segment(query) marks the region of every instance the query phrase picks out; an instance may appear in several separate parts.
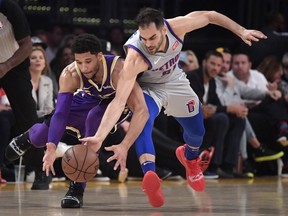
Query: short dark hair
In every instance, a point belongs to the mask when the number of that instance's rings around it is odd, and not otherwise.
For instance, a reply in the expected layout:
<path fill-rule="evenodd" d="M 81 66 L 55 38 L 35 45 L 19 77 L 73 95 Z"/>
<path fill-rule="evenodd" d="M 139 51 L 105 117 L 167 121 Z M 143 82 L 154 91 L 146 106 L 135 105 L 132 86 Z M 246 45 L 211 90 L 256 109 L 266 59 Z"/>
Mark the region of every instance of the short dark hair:
<path fill-rule="evenodd" d="M 223 61 L 223 55 L 219 52 L 215 50 L 211 50 L 209 51 L 205 54 L 205 55 L 204 59 L 207 60 L 211 57 L 209 56 L 215 56 L 221 58 Z"/>
<path fill-rule="evenodd" d="M 77 53 L 82 53 L 89 52 L 92 54 L 97 54 L 100 52 L 102 52 L 101 44 L 100 40 L 96 36 L 92 34 L 85 33 L 75 37 L 75 38 L 73 43 L 71 47 L 71 49 L 74 54 Z"/>
<path fill-rule="evenodd" d="M 242 55 L 248 56 L 247 57 L 250 62 L 251 61 L 250 57 L 250 53 L 248 49 L 243 47 L 241 47 L 237 49 L 233 52 L 233 56 Z"/>
<path fill-rule="evenodd" d="M 135 20 L 136 23 L 138 27 L 146 27 L 150 25 L 151 23 L 155 23 L 157 29 L 160 29 L 164 24 L 164 18 L 162 12 L 158 10 L 151 8 L 142 8 L 138 14 Z"/>

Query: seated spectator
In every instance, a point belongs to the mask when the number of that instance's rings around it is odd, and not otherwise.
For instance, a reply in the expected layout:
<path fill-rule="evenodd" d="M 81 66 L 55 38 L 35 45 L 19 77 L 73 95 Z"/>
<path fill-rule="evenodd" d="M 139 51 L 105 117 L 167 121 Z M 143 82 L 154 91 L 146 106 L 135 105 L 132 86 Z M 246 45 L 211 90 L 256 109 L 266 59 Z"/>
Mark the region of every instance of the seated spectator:
<path fill-rule="evenodd" d="M 186 51 L 181 51 L 179 58 L 179 62 L 182 68 L 185 73 L 189 73 L 189 72 L 199 68 L 198 58 L 192 50 L 184 50 Z"/>
<path fill-rule="evenodd" d="M 215 78 L 216 82 L 217 89 L 217 94 L 220 100 L 222 105 L 236 104 L 239 103 L 245 104 L 243 99 L 250 100 L 248 99 L 257 100 L 262 100 L 268 95 L 273 95 L 272 91 L 267 91 L 247 87 L 241 82 L 226 75 L 230 67 L 231 60 L 232 56 L 228 49 L 219 49 L 218 47 L 217 51 L 221 53 L 225 57 L 228 64 L 224 68 L 222 65 L 222 72 Z M 247 167 L 244 166 L 243 174 L 248 176 L 246 177 L 253 177 L 252 169 L 249 167 L 247 151 L 247 141 L 254 150 L 253 154 L 254 158 L 253 159 L 258 162 L 273 160 L 275 160 L 283 156 L 284 154 L 282 151 L 278 152 L 273 151 L 261 144 L 256 135 L 249 121 L 246 116 L 246 124 L 244 133 L 241 140 L 241 144 L 240 149 L 242 158 L 244 159 L 244 163 Z"/>
<path fill-rule="evenodd" d="M 232 56 L 231 51 L 227 48 L 222 47 L 218 47 L 217 49 L 216 47 L 216 51 L 222 54 L 223 58 L 223 62 L 220 74 L 218 75 L 225 74 L 231 69 L 231 62 Z"/>
<path fill-rule="evenodd" d="M 248 88 L 259 89 L 263 91 L 272 90 L 275 92 L 269 97 L 262 100 L 245 100 L 246 107 L 249 107 L 249 111 L 248 118 L 252 126 L 259 141 L 265 145 L 273 150 L 279 151 L 275 149 L 275 142 L 278 135 L 278 127 L 279 121 L 277 120 L 281 112 L 282 108 L 277 105 L 278 101 L 273 99 L 281 98 L 281 93 L 278 91 L 273 83 L 269 83 L 263 74 L 256 70 L 251 69 L 251 63 L 248 53 L 242 50 L 240 50 L 233 54 L 232 61 L 232 70 L 228 72 L 228 75 L 241 82 Z M 276 114 L 275 110 L 279 110 Z M 271 172 L 266 174 L 272 174 Z"/>
<path fill-rule="evenodd" d="M 52 80 L 48 76 L 50 72 L 50 68 L 47 59 L 45 51 L 40 47 L 33 47 L 32 51 L 30 55 L 30 65 L 29 69 L 31 77 L 32 87 L 33 85 L 32 94 L 33 98 L 36 103 L 37 109 L 38 122 L 42 122 L 45 115 L 49 114 L 54 108 L 53 91 L 53 87 Z M 45 190 L 49 189 L 49 185 L 51 181 L 51 176 L 47 177 L 45 173 L 42 170 L 42 159 L 44 155 L 44 148 L 32 148 L 27 153 L 24 161 L 27 167 L 32 166 L 33 170 L 35 170 L 35 179 L 32 185 L 32 190 Z M 33 165 L 36 164 L 32 162 L 32 157 L 34 161 L 38 161 L 37 165 Z M 31 157 L 32 152 L 36 156 Z"/>
<path fill-rule="evenodd" d="M 287 174 L 288 174 L 288 155 L 287 148 L 284 147 L 287 146 L 288 130 L 288 110 L 287 93 L 285 96 L 285 90 L 281 88 L 282 86 L 280 85 L 282 77 L 282 66 L 281 62 L 277 57 L 273 56 L 266 56 L 268 57 L 264 58 L 257 69 L 264 74 L 264 75 L 268 81 L 269 82 L 273 84 L 277 89 L 284 93 L 282 96 L 281 100 L 277 101 L 277 103 L 273 104 L 275 105 L 270 107 L 270 113 L 274 111 L 273 118 L 275 119 L 276 125 L 278 128 L 279 135 L 277 141 L 285 148 L 281 148 L 285 151 L 285 155 L 282 159 L 285 165 L 285 169 L 282 171 Z"/>
<path fill-rule="evenodd" d="M 34 47 L 30 55 L 30 65 L 29 69 L 31 77 L 31 81 L 33 86 L 32 95 L 36 103 L 37 107 L 37 112 L 38 118 L 42 118 L 43 116 L 48 114 L 54 109 L 53 92 L 53 87 L 52 80 L 47 76 L 51 73 L 50 69 L 45 52 L 41 47 L 35 48 L 37 47 Z"/>

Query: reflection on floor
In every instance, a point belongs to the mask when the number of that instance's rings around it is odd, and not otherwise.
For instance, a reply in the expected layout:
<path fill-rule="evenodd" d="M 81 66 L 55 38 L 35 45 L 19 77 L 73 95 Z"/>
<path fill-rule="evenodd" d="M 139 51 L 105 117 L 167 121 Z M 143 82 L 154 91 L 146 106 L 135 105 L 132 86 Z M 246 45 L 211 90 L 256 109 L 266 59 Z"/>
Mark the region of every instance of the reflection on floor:
<path fill-rule="evenodd" d="M 84 198 L 84 207 L 80 209 L 61 209 L 60 204 L 61 199 L 67 191 L 68 182 L 52 182 L 50 190 L 43 191 L 30 191 L 31 183 L 25 183 L 0 185 L 0 215 L 14 215 L 29 216 L 33 215 L 62 216 L 75 215 L 79 216 L 98 215 L 140 215 L 158 216 L 171 215 L 204 215 L 227 215 L 232 216 L 236 215 L 269 216 L 288 216 L 288 179 L 283 179 L 276 177 L 262 177 L 253 179 L 232 179 L 214 180 L 206 181 L 206 188 L 204 192 L 195 192 L 188 186 L 185 180 L 171 181 L 163 181 L 162 186 L 165 197 L 165 203 L 163 207 L 159 208 L 154 208 L 150 206 L 145 195 L 141 190 L 141 181 L 130 181 L 121 184 L 111 181 L 92 181 L 88 183 Z"/>

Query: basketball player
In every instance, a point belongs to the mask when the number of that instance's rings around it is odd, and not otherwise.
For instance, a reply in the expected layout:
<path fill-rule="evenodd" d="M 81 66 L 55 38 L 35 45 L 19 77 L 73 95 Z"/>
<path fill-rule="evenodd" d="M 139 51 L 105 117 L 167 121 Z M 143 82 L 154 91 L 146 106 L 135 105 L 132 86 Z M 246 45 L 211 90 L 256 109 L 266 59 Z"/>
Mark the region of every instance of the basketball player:
<path fill-rule="evenodd" d="M 123 60 L 116 56 L 102 54 L 100 46 L 100 42 L 96 36 L 88 34 L 83 34 L 75 38 L 72 48 L 75 57 L 75 61 L 69 65 L 62 71 L 59 82 L 59 90 L 56 107 L 54 114 L 47 117 L 46 121 L 41 124 L 35 124 L 25 133 L 13 139 L 10 143 L 6 150 L 6 157 L 10 160 L 15 160 L 24 154 L 32 145 L 38 148 L 46 146 L 47 150 L 43 158 L 43 169 L 48 177 L 50 170 L 55 175 L 53 164 L 56 158 L 56 148 L 61 138 L 73 134 L 77 137 L 86 136 L 92 136 L 96 132 L 106 108 L 114 96 L 117 85 L 119 74 L 123 66 Z M 130 147 L 134 142 L 142 130 L 149 116 L 142 89 L 135 83 L 133 89 L 127 102 L 133 113 L 131 121 L 131 126 L 123 140 L 122 143 Z M 71 182 L 69 190 L 61 202 L 62 208 L 80 208 L 83 204 L 83 195 L 86 184 Z M 65 128 L 69 129 L 63 137 Z"/>
<path fill-rule="evenodd" d="M 174 116 L 184 129 L 183 136 L 186 144 L 179 147 L 176 151 L 177 157 L 182 164 L 186 169 L 186 175 L 188 183 L 194 190 L 199 191 L 204 190 L 204 180 L 202 172 L 199 166 L 199 161 L 198 153 L 204 133 L 203 118 L 201 110 L 201 105 L 197 96 L 191 88 L 185 74 L 178 65 L 180 52 L 182 47 L 185 34 L 191 31 L 205 26 L 209 24 L 215 24 L 228 29 L 240 37 L 243 41 L 249 45 L 253 42 L 267 37 L 262 33 L 255 30 L 247 30 L 227 17 L 214 11 L 197 11 L 171 19 L 164 19 L 160 11 L 149 8 L 144 8 L 138 15 L 136 19 L 138 26 L 138 30 L 129 39 L 124 46 L 127 55 L 125 61 L 123 69 L 120 75 L 116 96 L 108 106 L 95 136 L 82 139 L 96 151 L 101 147 L 103 141 L 119 117 L 124 107 L 136 80 L 137 76 L 141 76 L 137 80 L 145 93 L 145 99 L 150 115 L 149 119 L 140 135 L 136 141 L 136 148 L 144 174 L 142 186 L 152 206 L 159 207 L 164 204 L 164 198 L 161 189 L 160 180 L 155 172 L 155 152 L 151 137 L 153 122 L 163 106 L 167 115 Z M 121 160 L 121 155 L 117 153 L 126 150 L 121 144 L 110 149 L 114 152 L 114 159 Z M 125 167 L 124 163 L 119 165 Z"/>

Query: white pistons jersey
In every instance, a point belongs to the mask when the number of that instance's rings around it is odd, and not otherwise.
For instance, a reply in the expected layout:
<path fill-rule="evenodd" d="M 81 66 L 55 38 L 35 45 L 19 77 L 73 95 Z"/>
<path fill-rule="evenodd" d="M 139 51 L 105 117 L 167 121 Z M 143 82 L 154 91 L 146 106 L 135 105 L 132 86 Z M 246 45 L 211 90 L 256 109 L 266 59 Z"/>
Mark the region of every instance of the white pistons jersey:
<path fill-rule="evenodd" d="M 145 60 L 149 66 L 148 70 L 144 71 L 137 80 L 144 92 L 152 97 L 156 103 L 160 112 L 162 105 L 165 109 L 165 114 L 177 117 L 186 117 L 193 116 L 199 113 L 199 100 L 197 96 L 190 86 L 189 80 L 186 78 L 186 74 L 179 66 L 179 56 L 184 42 L 173 32 L 168 22 L 164 20 L 165 24 L 168 29 L 167 33 L 168 47 L 166 53 L 158 52 L 152 55 L 150 54 L 144 44 L 140 39 L 139 30 L 132 35 L 124 45 L 125 52 L 127 52 L 128 47 L 133 49 L 139 53 Z"/>
<path fill-rule="evenodd" d="M 137 81 L 141 83 L 165 83 L 172 79 L 178 78 L 183 71 L 179 68 L 178 64 L 179 60 L 179 55 L 183 45 L 183 41 L 176 36 L 171 29 L 167 21 L 165 19 L 164 22 L 168 29 L 167 36 L 169 46 L 166 53 L 162 52 L 158 52 L 151 55 L 147 50 L 147 49 L 140 39 L 139 30 L 134 33 L 124 45 L 124 50 L 127 51 L 127 47 L 132 48 L 139 52 L 139 53 L 145 60 L 149 66 L 149 69 L 143 73 L 141 77 Z"/>

